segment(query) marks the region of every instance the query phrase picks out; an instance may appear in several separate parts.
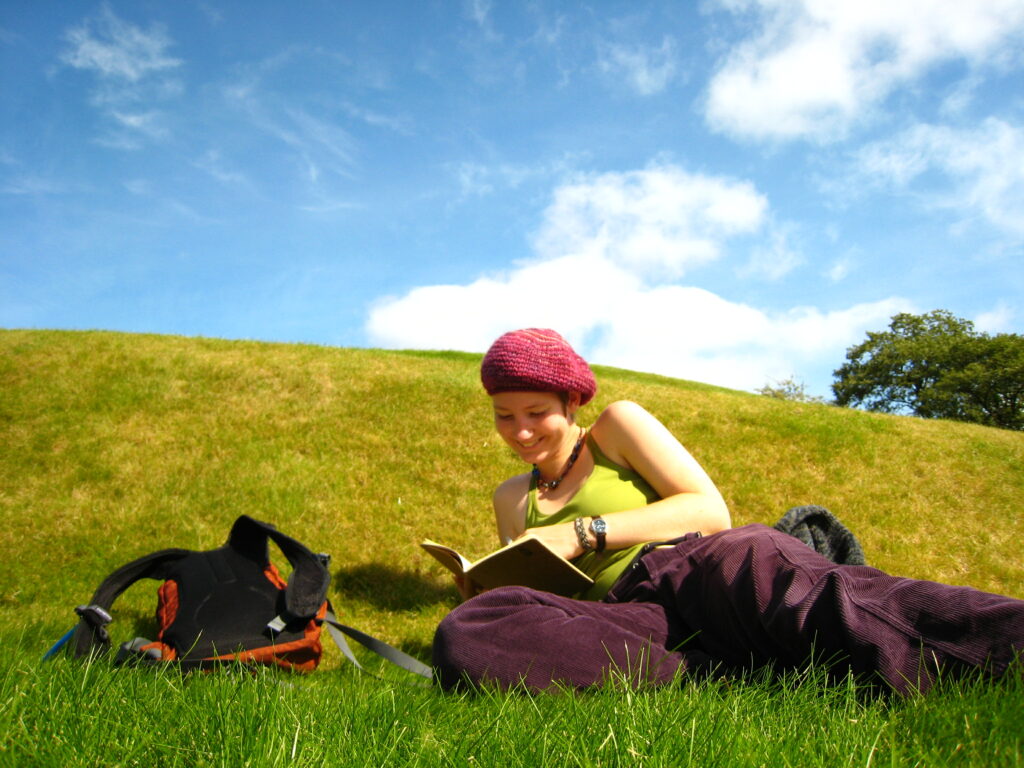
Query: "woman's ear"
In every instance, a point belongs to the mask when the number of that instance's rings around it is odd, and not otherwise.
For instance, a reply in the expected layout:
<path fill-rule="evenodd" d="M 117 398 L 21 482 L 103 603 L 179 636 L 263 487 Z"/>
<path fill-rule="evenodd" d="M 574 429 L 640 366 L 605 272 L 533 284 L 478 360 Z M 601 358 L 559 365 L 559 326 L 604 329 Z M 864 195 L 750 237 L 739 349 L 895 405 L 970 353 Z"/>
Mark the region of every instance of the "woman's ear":
<path fill-rule="evenodd" d="M 568 395 L 566 406 L 567 415 L 572 419 L 577 411 L 581 406 L 582 395 L 578 392 L 570 391 Z"/>

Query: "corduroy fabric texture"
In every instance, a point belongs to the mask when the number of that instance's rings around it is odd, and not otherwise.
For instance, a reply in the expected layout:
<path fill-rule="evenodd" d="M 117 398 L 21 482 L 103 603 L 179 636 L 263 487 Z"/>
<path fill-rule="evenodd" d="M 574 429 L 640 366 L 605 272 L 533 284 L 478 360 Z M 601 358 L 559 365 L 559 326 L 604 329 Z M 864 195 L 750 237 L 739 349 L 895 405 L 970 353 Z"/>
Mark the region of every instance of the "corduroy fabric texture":
<path fill-rule="evenodd" d="M 979 669 L 994 677 L 1004 673 L 1017 654 L 1024 652 L 1024 601 L 959 586 L 895 577 L 868 566 L 837 565 L 790 535 L 756 524 L 683 541 L 670 548 L 653 550 L 620 579 L 603 602 L 578 601 L 520 587 L 507 587 L 485 592 L 455 608 L 441 623 L 434 638 L 433 657 L 439 683 L 444 687 L 483 682 L 540 690 L 557 684 L 586 689 L 619 675 L 629 682 L 669 682 L 717 666 L 720 673 L 771 666 L 780 671 L 800 669 L 815 660 L 841 679 L 848 671 L 903 694 L 927 690 L 941 674 L 953 677 Z"/>
<path fill-rule="evenodd" d="M 594 375 L 587 363 L 560 334 L 550 329 L 529 328 L 509 332 L 498 338 L 486 353 L 481 368 L 481 381 L 488 394 L 512 391 L 577 392 L 581 395 L 581 405 L 590 401 L 598 388 Z"/>

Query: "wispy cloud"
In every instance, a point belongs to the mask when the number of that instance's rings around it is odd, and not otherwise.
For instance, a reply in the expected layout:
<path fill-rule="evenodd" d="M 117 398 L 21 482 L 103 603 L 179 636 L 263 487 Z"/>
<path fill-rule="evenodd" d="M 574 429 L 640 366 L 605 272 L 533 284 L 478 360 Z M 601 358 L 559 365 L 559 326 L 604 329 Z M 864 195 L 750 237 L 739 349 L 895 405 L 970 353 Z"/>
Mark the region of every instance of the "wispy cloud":
<path fill-rule="evenodd" d="M 861 180 L 901 189 L 915 189 L 915 182 L 929 172 L 943 175 L 948 182 L 944 191 L 929 182 L 927 195 L 921 189 L 918 198 L 936 207 L 953 212 L 956 222 L 978 217 L 1003 232 L 1018 238 L 1024 237 L 1024 127 L 990 117 L 976 127 L 960 129 L 943 126 L 919 124 L 890 139 L 865 146 L 857 153 L 858 175 Z"/>
<path fill-rule="evenodd" d="M 1024 31 L 1024 5 L 1017 0 L 899 0 L 870 3 L 756 0 L 718 0 L 718 5 L 728 11 L 745 13 L 758 22 L 758 33 L 733 47 L 710 82 L 705 113 L 711 127 L 729 134 L 756 139 L 838 138 L 880 104 L 896 87 L 911 82 L 941 62 L 959 60 L 975 65 L 998 61 L 1011 53 Z"/>
<path fill-rule="evenodd" d="M 501 39 L 501 36 L 496 32 L 491 18 L 492 6 L 491 0 L 464 0 L 464 6 L 467 14 L 484 35 L 486 39 L 493 42 Z"/>
<path fill-rule="evenodd" d="M 604 44 L 599 47 L 598 67 L 602 71 L 622 78 L 631 89 L 643 96 L 650 96 L 664 91 L 678 74 L 676 46 L 673 38 L 666 36 L 658 47 L 637 45 L 631 46 L 620 44 Z"/>
<path fill-rule="evenodd" d="M 777 227 L 768 234 L 763 243 L 755 247 L 748 262 L 738 269 L 738 274 L 744 277 L 766 280 L 772 282 L 778 281 L 804 263 L 804 258 L 793 246 L 788 232 L 782 227 Z"/>
<path fill-rule="evenodd" d="M 166 50 L 173 44 L 160 27 L 153 27 L 147 32 L 115 15 L 109 6 L 103 5 L 98 15 L 69 30 L 64 37 L 70 45 L 60 58 L 72 67 L 93 71 L 101 77 L 136 82 L 151 74 L 178 67 L 183 62 L 168 55 Z"/>
<path fill-rule="evenodd" d="M 249 181 L 245 174 L 227 167 L 219 150 L 210 149 L 192 162 L 193 166 L 205 172 L 219 182 L 228 186 L 248 185 Z"/>
<path fill-rule="evenodd" d="M 361 144 L 349 128 L 356 121 L 402 134 L 411 129 L 405 121 L 363 107 L 348 99 L 338 100 L 329 90 L 295 92 L 288 84 L 298 79 L 309 80 L 311 70 L 336 72 L 349 66 L 350 62 L 341 55 L 320 49 L 292 46 L 262 60 L 239 68 L 233 80 L 222 87 L 221 94 L 230 111 L 240 114 L 251 127 L 284 145 L 285 151 L 273 153 L 272 157 L 291 166 L 315 203 L 302 203 L 320 209 L 325 198 L 331 207 L 336 196 L 331 186 L 338 178 L 350 180 L 361 158 Z"/>
<path fill-rule="evenodd" d="M 503 162 L 490 164 L 466 161 L 446 165 L 446 170 L 454 177 L 459 189 L 458 201 L 476 197 L 484 197 L 503 190 L 516 189 L 533 180 L 550 178 L 565 173 L 569 159 L 542 164 L 530 165 Z"/>
<path fill-rule="evenodd" d="M 325 181 L 325 175 L 350 178 L 358 153 L 358 144 L 351 134 L 335 120 L 311 113 L 306 107 L 294 103 L 288 96 L 265 90 L 257 80 L 249 80 L 224 89 L 224 94 L 229 103 L 241 110 L 255 127 L 290 148 L 297 159 L 302 179 L 315 187 Z"/>
<path fill-rule="evenodd" d="M 824 273 L 828 280 L 834 283 L 838 283 L 846 279 L 852 270 L 853 266 L 849 258 L 843 257 L 833 262 Z"/>
<path fill-rule="evenodd" d="M 149 104 L 166 100 L 182 93 L 182 85 L 170 76 L 183 62 L 167 53 L 173 43 L 160 27 L 155 26 L 146 31 L 118 17 L 108 5 L 103 5 L 97 15 L 68 30 L 65 34 L 66 47 L 59 58 L 68 66 L 92 73 L 97 81 L 90 100 L 108 119 L 109 131 L 98 140 L 103 145 L 124 149 L 137 149 L 144 140 L 164 139 L 169 133 L 164 115 Z"/>
<path fill-rule="evenodd" d="M 66 182 L 36 175 L 29 174 L 15 176 L 0 183 L 0 193 L 7 195 L 20 196 L 41 196 L 60 195 L 75 191 Z"/>
<path fill-rule="evenodd" d="M 285 112 L 286 121 L 270 123 L 272 129 L 280 139 L 300 152 L 307 160 L 311 169 L 311 181 L 317 181 L 320 166 L 326 166 L 340 175 L 349 176 L 357 152 L 356 143 L 350 133 L 333 121 L 316 116 L 301 108 L 288 108 Z"/>
<path fill-rule="evenodd" d="M 404 117 L 386 114 L 355 104 L 349 101 L 345 101 L 341 105 L 348 115 L 366 124 L 376 128 L 383 128 L 399 134 L 408 136 L 414 133 L 412 121 Z"/>

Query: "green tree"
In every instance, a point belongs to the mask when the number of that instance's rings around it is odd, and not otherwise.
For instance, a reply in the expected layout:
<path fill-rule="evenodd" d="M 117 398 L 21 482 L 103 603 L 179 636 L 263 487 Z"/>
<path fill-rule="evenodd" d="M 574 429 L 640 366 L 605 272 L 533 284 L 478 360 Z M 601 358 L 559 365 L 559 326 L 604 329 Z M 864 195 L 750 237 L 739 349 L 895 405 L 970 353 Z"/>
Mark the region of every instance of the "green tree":
<path fill-rule="evenodd" d="M 922 417 L 955 419 L 1011 429 L 1024 429 L 1024 337 L 1014 334 L 989 335 L 977 332 L 970 321 L 958 318 L 943 309 L 921 315 L 901 314 L 894 316 L 887 331 L 868 333 L 865 341 L 847 350 L 847 362 L 834 372 L 835 381 L 832 386 L 836 404 L 843 406 L 858 406 L 881 412 L 908 412 Z"/>

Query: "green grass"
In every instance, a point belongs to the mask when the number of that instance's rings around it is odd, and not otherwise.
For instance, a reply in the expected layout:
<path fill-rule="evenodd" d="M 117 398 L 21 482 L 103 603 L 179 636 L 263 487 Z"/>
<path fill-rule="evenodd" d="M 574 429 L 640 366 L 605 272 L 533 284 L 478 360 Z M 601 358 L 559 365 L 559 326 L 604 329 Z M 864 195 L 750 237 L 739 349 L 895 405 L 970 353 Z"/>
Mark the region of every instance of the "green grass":
<path fill-rule="evenodd" d="M 477 378 L 478 355 L 394 352 L 92 332 L 0 331 L 0 541 L 8 555 L 0 561 L 0 765 L 13 765 L 539 764 L 600 765 L 1022 765 L 1024 693 L 1018 677 L 998 684 L 947 684 L 925 697 L 890 702 L 861 696 L 852 685 L 828 687 L 818 679 L 713 681 L 636 694 L 614 689 L 591 694 L 449 696 L 357 675 L 329 648 L 323 671 L 311 676 L 215 674 L 183 680 L 170 671 L 112 670 L 104 664 L 38 663 L 43 651 L 75 621 L 72 611 L 112 568 L 156 548 L 219 546 L 239 513 L 265 519 L 333 558 L 331 595 L 343 620 L 427 659 L 433 627 L 458 599 L 447 578 L 415 544 L 425 536 L 453 544 L 472 556 L 495 545 L 489 498 L 494 485 L 521 468 L 496 436 Z M 661 418 L 707 468 L 730 504 L 735 524 L 776 521 L 789 506 L 816 502 L 832 509 L 861 539 L 871 564 L 898 574 L 943 580 L 1024 597 L 1024 570 L 1019 543 L 1024 537 L 1024 434 L 794 403 L 628 371 L 600 367 L 598 398 L 581 414 L 584 422 L 611 399 L 636 399 Z M 115 639 L 151 632 L 154 588 L 141 583 L 117 602 Z"/>
<path fill-rule="evenodd" d="M 857 766 L 916 765 L 1015 766 L 1024 763 L 1022 701 L 1024 689 L 1020 676 L 993 683 L 941 685 L 927 696 L 895 701 L 861 696 L 851 682 L 827 687 L 814 672 L 777 681 L 761 677 L 737 681 L 709 680 L 674 688 L 633 691 L 612 687 L 591 693 L 446 695 L 341 670 L 299 679 L 270 671 L 244 672 L 232 670 L 184 678 L 173 669 L 114 669 L 104 663 L 77 663 L 60 658 L 43 669 L 23 647 L 6 664 L 0 683 L 0 718 L 6 738 L 0 763 L 15 766 L 284 766 L 484 765 L 523 766 Z"/>

